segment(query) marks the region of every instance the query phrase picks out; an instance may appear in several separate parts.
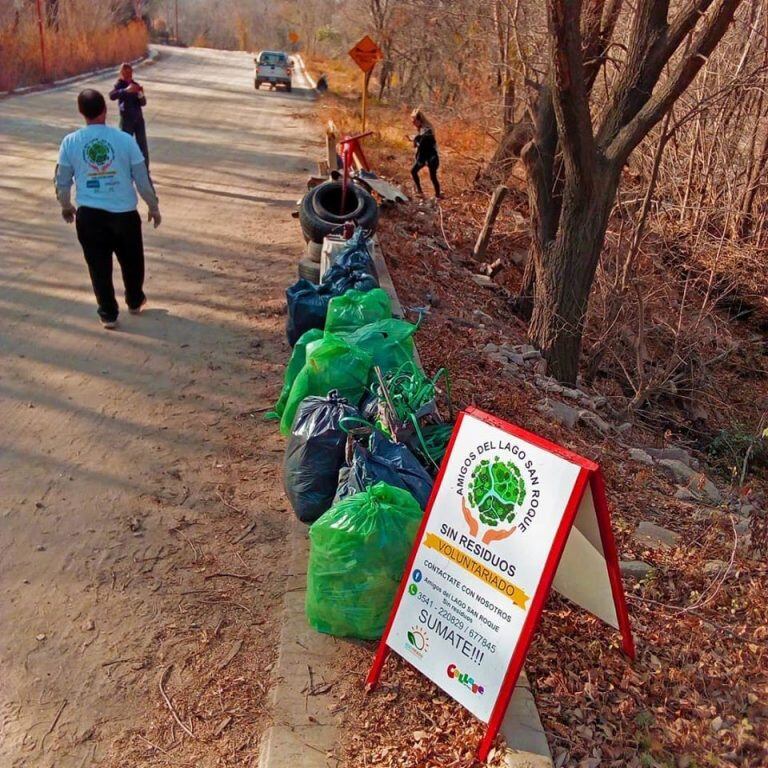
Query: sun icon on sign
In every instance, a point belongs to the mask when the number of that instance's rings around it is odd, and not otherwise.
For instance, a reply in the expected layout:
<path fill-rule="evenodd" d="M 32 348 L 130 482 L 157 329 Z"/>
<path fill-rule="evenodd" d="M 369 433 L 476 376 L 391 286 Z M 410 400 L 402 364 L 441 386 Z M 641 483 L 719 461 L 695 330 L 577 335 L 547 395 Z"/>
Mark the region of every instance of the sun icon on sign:
<path fill-rule="evenodd" d="M 425 629 L 419 626 L 413 626 L 407 633 L 408 642 L 414 649 L 420 653 L 422 653 L 428 650 L 429 644 L 428 636 Z"/>

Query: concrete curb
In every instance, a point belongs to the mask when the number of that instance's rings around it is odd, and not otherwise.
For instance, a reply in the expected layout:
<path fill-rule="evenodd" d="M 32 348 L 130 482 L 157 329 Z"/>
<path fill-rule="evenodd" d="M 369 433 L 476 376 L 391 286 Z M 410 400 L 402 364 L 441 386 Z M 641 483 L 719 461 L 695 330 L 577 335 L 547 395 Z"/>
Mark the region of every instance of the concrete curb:
<path fill-rule="evenodd" d="M 332 695 L 309 695 L 310 672 L 316 686 L 332 682 L 323 678 L 323 673 L 331 668 L 338 654 L 349 641 L 317 633 L 308 626 L 305 615 L 306 573 L 309 550 L 308 529 L 294 518 L 289 535 L 290 566 L 287 574 L 278 657 L 273 672 L 272 703 L 272 724 L 267 730 L 261 742 L 259 768 L 337 768 L 341 759 L 336 750 L 338 742 L 339 718 L 332 709 L 335 701 Z M 506 768 L 553 768 L 550 752 L 527 677 L 523 671 L 516 687 L 501 729 L 508 746 L 504 758 Z M 374 237 L 374 263 L 381 287 L 389 293 L 392 300 L 393 316 L 403 317 L 403 311 L 378 241 Z"/>
<path fill-rule="evenodd" d="M 258 768 L 337 768 L 339 760 L 335 753 L 337 743 L 338 719 L 330 710 L 335 701 L 330 695 L 309 695 L 310 669 L 315 686 L 333 682 L 323 678 L 323 673 L 332 667 L 337 653 L 344 641 L 316 632 L 308 626 L 305 615 L 306 573 L 309 550 L 308 528 L 294 518 L 288 538 L 290 554 L 277 662 L 273 670 L 272 705 L 272 723 L 262 738 Z"/>
<path fill-rule="evenodd" d="M 310 75 L 305 63 L 301 54 L 296 53 L 293 56 L 298 63 L 304 77 L 309 84 L 312 89 L 316 89 L 317 83 L 315 79 Z"/>
<path fill-rule="evenodd" d="M 0 91 L 0 100 L 16 96 L 21 96 L 36 92 L 56 90 L 77 82 L 82 81 L 105 74 L 116 71 L 116 65 L 111 66 L 89 71 L 60 80 L 47 83 L 41 83 L 9 91 Z M 129 63 L 135 66 L 137 65 L 156 62 L 160 57 L 160 52 L 150 47 L 146 55 L 133 60 Z"/>

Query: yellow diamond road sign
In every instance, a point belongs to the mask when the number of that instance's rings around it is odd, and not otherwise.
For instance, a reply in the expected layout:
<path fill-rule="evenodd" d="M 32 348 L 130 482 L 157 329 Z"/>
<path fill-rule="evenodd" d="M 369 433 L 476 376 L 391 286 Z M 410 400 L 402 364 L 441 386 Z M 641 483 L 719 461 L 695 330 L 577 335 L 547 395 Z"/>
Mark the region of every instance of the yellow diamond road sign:
<path fill-rule="evenodd" d="M 370 37 L 366 35 L 349 51 L 349 54 L 361 70 L 366 73 L 370 72 L 382 57 L 382 53 L 379 47 Z"/>

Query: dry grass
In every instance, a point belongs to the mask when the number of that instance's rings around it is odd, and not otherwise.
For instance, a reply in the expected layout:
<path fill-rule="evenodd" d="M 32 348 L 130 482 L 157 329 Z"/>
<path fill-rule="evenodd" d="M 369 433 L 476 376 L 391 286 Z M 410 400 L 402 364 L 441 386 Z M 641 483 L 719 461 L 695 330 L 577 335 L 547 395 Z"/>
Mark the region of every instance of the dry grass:
<path fill-rule="evenodd" d="M 78 23 L 62 23 L 59 28 L 49 27 L 45 32 L 47 63 L 47 78 L 43 75 L 38 28 L 31 18 L 25 18 L 0 30 L 0 92 L 40 83 L 44 80 L 57 80 L 94 69 L 118 64 L 123 61 L 136 59 L 145 54 L 147 49 L 148 37 L 145 25 L 137 20 L 118 26 L 113 25 L 97 28 Z"/>
<path fill-rule="evenodd" d="M 328 76 L 329 90 L 318 106 L 318 115 L 324 122 L 332 118 L 341 135 L 359 132 L 361 125 L 361 108 L 362 74 L 352 61 L 305 56 L 305 61 L 311 74 L 316 77 L 323 73 Z M 495 139 L 476 125 L 467 114 L 443 110 L 435 114 L 435 128 L 442 157 L 462 159 L 461 167 L 469 182 L 482 163 L 483 156 L 489 156 L 495 148 Z M 406 135 L 414 133 L 410 118 L 411 109 L 418 105 L 392 104 L 375 98 L 376 82 L 370 84 L 367 112 L 367 129 L 374 131 L 376 135 L 366 140 L 365 147 L 371 147 L 379 156 L 392 160 L 402 153 L 411 151 L 411 145 Z"/>

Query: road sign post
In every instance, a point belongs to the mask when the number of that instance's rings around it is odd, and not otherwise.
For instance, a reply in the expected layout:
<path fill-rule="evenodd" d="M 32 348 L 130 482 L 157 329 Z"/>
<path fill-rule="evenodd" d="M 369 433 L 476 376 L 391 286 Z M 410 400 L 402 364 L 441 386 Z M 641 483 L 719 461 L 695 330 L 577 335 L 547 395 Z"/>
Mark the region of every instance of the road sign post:
<path fill-rule="evenodd" d="M 382 53 L 379 47 L 370 37 L 366 35 L 349 51 L 349 55 L 355 62 L 361 70 L 363 74 L 362 97 L 362 130 L 364 133 L 366 129 L 367 111 L 367 92 L 371 73 L 376 64 L 382 57 Z"/>
<path fill-rule="evenodd" d="M 376 685 L 388 652 L 392 649 L 488 726 L 478 750 L 478 759 L 486 760 L 505 714 L 551 587 L 621 631 L 624 651 L 634 659 L 634 648 L 600 466 L 540 437 L 472 407 L 459 416 L 408 563 L 393 608 L 366 682 L 369 687 Z"/>

